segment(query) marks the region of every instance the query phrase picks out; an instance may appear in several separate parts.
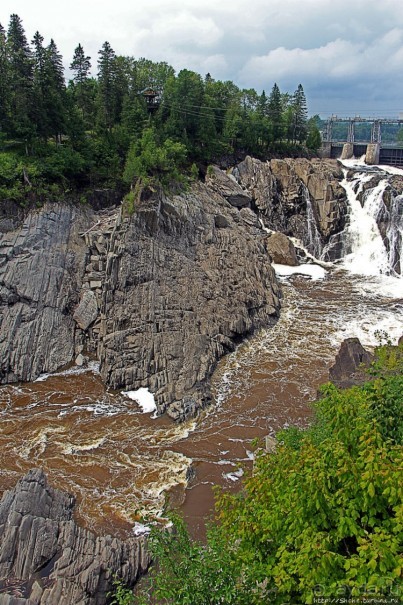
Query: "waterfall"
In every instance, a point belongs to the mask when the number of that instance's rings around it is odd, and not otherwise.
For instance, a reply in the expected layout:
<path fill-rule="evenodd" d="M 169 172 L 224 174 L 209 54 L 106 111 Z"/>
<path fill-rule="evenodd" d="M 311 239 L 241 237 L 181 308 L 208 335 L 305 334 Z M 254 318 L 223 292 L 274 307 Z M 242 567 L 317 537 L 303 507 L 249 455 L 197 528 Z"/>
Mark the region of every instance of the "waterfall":
<path fill-rule="evenodd" d="M 303 193 L 304 199 L 306 203 L 307 223 L 307 241 L 304 243 L 309 253 L 313 255 L 316 258 L 320 260 L 323 246 L 321 238 L 318 230 L 316 221 L 310 197 L 309 192 L 306 186 L 304 184 L 303 189 Z"/>
<path fill-rule="evenodd" d="M 403 273 L 403 195 L 398 195 L 392 201 L 389 216 L 389 223 L 386 235 L 389 245 L 389 255 L 391 268 L 396 272 L 402 275 Z"/>
<path fill-rule="evenodd" d="M 369 182 L 373 176 L 366 173 L 356 173 L 351 181 L 347 179 L 347 170 L 344 170 L 344 179 L 341 184 L 346 191 L 349 208 L 349 224 L 344 231 L 342 240 L 343 248 L 343 267 L 354 273 L 364 275 L 397 275 L 400 269 L 403 221 L 401 214 L 402 206 L 402 196 L 397 196 L 391 203 L 390 211 L 386 207 L 384 201 L 384 193 L 389 184 L 386 176 L 375 186 L 364 191 L 364 183 Z M 388 223 L 386 237 L 382 237 L 378 222 L 379 217 L 386 217 Z M 363 199 L 363 204 L 359 199 L 360 194 Z"/>

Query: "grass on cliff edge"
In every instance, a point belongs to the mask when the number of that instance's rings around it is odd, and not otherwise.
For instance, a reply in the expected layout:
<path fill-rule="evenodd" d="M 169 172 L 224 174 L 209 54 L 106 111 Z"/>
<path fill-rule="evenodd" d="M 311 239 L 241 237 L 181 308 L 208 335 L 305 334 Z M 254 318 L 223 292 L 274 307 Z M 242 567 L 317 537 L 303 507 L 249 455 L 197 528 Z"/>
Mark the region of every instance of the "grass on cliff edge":
<path fill-rule="evenodd" d="M 346 602 L 400 603 L 402 598 L 403 472 L 403 345 L 378 347 L 370 381 L 363 386 L 339 391 L 332 383 L 322 387 L 322 398 L 315 403 L 315 421 L 307 431 L 291 428 L 278 434 L 279 445 L 275 455 L 258 451 L 254 471 L 245 481 L 242 491 L 236 495 L 219 492 L 216 499 L 216 522 L 210 526 L 206 545 L 191 539 L 182 520 L 176 518 L 176 534 L 154 532 L 150 543 L 156 563 L 136 597 L 120 586 L 120 595 L 112 601 L 119 605 L 154 603 L 182 605 L 245 605 L 314 603 L 331 598 Z"/>

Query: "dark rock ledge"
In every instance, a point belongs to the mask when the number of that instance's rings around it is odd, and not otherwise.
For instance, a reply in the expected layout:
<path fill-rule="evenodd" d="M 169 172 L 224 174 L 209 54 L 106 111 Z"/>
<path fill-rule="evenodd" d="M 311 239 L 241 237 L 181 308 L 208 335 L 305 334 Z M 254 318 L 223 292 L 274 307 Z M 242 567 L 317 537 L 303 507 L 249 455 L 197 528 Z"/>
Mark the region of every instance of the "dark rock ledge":
<path fill-rule="evenodd" d="M 5 492 L 0 503 L 0 605 L 102 605 L 106 603 L 108 591 L 112 589 L 112 581 L 115 574 L 126 584 L 133 585 L 138 577 L 147 570 L 149 559 L 143 537 L 133 537 L 124 541 L 110 536 L 97 536 L 91 532 L 78 526 L 73 519 L 74 497 L 64 492 L 50 487 L 42 470 L 35 469 L 30 471 L 19 481 L 14 489 Z"/>
<path fill-rule="evenodd" d="M 349 338 L 342 342 L 340 349 L 335 359 L 335 364 L 329 369 L 329 378 L 338 388 L 348 388 L 352 386 L 363 384 L 369 380 L 369 376 L 367 371 L 374 358 L 373 355 L 364 348 L 358 338 Z"/>

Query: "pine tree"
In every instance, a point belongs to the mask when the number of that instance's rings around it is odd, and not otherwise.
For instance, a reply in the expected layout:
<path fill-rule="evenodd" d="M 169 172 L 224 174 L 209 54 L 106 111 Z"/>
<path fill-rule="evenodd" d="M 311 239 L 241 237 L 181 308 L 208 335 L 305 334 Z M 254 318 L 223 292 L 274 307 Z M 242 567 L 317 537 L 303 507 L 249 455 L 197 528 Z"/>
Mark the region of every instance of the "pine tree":
<path fill-rule="evenodd" d="M 10 129 L 12 135 L 22 138 L 27 142 L 32 138 L 34 131 L 31 123 L 31 119 L 33 96 L 33 67 L 32 54 L 28 44 L 22 22 L 18 15 L 14 14 L 10 17 L 6 46 L 9 65 L 9 77 L 13 87 L 10 87 Z"/>
<path fill-rule="evenodd" d="M 99 52 L 98 67 L 98 81 L 99 85 L 98 92 L 98 116 L 101 129 L 111 130 L 115 122 L 117 105 L 116 92 L 116 55 L 110 44 L 106 41 Z"/>
<path fill-rule="evenodd" d="M 33 51 L 33 97 L 32 118 L 36 126 L 37 133 L 46 141 L 49 133 L 49 122 L 46 109 L 47 99 L 46 57 L 46 51 L 43 45 L 44 39 L 37 30 L 32 41 Z"/>
<path fill-rule="evenodd" d="M 92 128 L 94 119 L 94 80 L 90 78 L 91 60 L 90 56 L 86 56 L 82 45 L 79 43 L 74 52 L 74 56 L 69 68 L 74 72 L 71 91 L 74 98 L 80 115 L 85 124 L 88 128 Z"/>
<path fill-rule="evenodd" d="M 85 55 L 83 47 L 79 43 L 74 52 L 73 60 L 70 65 L 70 69 L 75 73 L 73 79 L 76 84 L 83 86 L 84 84 L 89 78 L 91 67 L 91 60 L 90 56 Z"/>
<path fill-rule="evenodd" d="M 10 93 L 9 68 L 7 59 L 6 32 L 2 25 L 0 23 L 0 136 L 5 134 L 7 130 L 8 117 L 9 113 Z"/>
<path fill-rule="evenodd" d="M 281 140 L 284 133 L 283 116 L 283 107 L 281 95 L 278 85 L 275 83 L 273 86 L 268 102 L 268 114 L 271 124 L 273 139 L 275 142 Z"/>
<path fill-rule="evenodd" d="M 307 123 L 308 117 L 307 104 L 305 94 L 303 88 L 301 84 L 299 84 L 296 91 L 295 91 L 292 104 L 294 113 L 293 120 L 293 140 L 301 143 L 306 140 L 307 132 Z"/>
<path fill-rule="evenodd" d="M 47 114 L 49 118 L 49 124 L 51 132 L 59 143 L 61 135 L 65 132 L 66 112 L 66 89 L 64 75 L 64 69 L 62 56 L 59 52 L 53 39 L 52 38 L 46 50 L 46 73 L 48 93 L 47 102 Z"/>

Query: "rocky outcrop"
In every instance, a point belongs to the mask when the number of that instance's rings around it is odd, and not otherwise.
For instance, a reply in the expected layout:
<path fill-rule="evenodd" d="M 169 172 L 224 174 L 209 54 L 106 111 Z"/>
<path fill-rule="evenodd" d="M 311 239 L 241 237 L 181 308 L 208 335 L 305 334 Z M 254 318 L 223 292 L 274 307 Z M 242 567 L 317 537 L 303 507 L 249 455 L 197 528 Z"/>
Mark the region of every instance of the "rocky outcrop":
<path fill-rule="evenodd" d="M 251 198 L 247 191 L 243 190 L 232 175 L 225 172 L 216 166 L 209 166 L 206 177 L 206 182 L 210 188 L 226 199 L 232 206 L 239 208 L 250 206 Z"/>
<path fill-rule="evenodd" d="M 339 257 L 341 249 L 337 235 L 344 228 L 347 210 L 346 195 L 340 184 L 342 176 L 341 169 L 336 161 L 298 159 L 288 160 L 274 160 L 264 162 L 248 157 L 235 167 L 232 173 L 241 187 L 250 193 L 252 199 L 252 203 L 257 209 L 265 224 L 269 228 L 300 239 L 311 253 L 318 255 L 327 244 L 328 250 L 327 259 L 331 260 Z"/>
<path fill-rule="evenodd" d="M 87 249 L 79 233 L 87 228 L 91 220 L 91 212 L 84 212 L 69 204 L 49 204 L 42 209 L 31 211 L 22 222 L 14 223 L 0 237 L 0 382 L 28 381 L 34 379 L 42 372 L 52 372 L 71 361 L 75 353 L 76 341 L 75 323 L 72 317 L 72 310 L 78 302 Z"/>
<path fill-rule="evenodd" d="M 12 490 L 5 492 L 0 503 L 0 604 L 6 605 L 104 605 L 107 600 L 107 594 L 113 587 L 112 582 L 115 574 L 127 585 L 133 585 L 138 577 L 145 572 L 149 564 L 144 537 L 134 537 L 124 541 L 108 536 L 96 536 L 91 532 L 80 527 L 73 521 L 74 498 L 68 494 L 50 487 L 43 472 L 39 470 L 31 470 Z"/>
<path fill-rule="evenodd" d="M 267 249 L 274 263 L 292 266 L 296 266 L 299 265 L 295 248 L 292 242 L 288 237 L 281 233 L 276 232 L 269 236 L 266 243 Z"/>
<path fill-rule="evenodd" d="M 367 370 L 373 360 L 373 356 L 362 346 L 358 338 L 349 338 L 342 343 L 335 360 L 335 364 L 329 369 L 329 378 L 334 384 L 340 388 L 347 388 L 356 385 L 362 384 L 368 380 L 369 376 Z"/>
<path fill-rule="evenodd" d="M 122 222 L 113 235 L 109 249 L 101 312 L 102 324 L 99 351 L 102 375 L 106 383 L 115 388 L 131 388 L 148 387 L 154 395 L 159 412 L 167 411 L 174 419 L 180 419 L 193 414 L 210 401 L 209 378 L 218 359 L 248 333 L 275 320 L 279 309 L 277 282 L 264 243 L 266 235 L 253 213 L 246 208 L 240 211 L 224 196 L 205 184 L 196 184 L 191 192 L 169 199 L 161 193 L 143 202 L 130 219 Z"/>
<path fill-rule="evenodd" d="M 73 361 L 84 365 L 89 354 L 99 354 L 105 383 L 115 388 L 148 387 L 155 394 L 159 411 L 167 409 L 173 418 L 181 418 L 193 413 L 210 401 L 208 380 L 217 360 L 247 334 L 275 319 L 279 309 L 277 282 L 264 243 L 267 236 L 250 206 L 250 196 L 230 177 L 216 169 L 208 185 L 196 184 L 191 192 L 169 199 L 162 195 L 144 201 L 132 217 L 122 215 L 121 208 L 103 209 L 96 213 L 92 209 L 61 203 L 47 204 L 43 209 L 30 211 L 22 222 L 14 222 L 0 237 L 0 306 L 1 314 L 0 353 L 0 382 L 32 381 L 44 372 L 52 372 Z"/>

